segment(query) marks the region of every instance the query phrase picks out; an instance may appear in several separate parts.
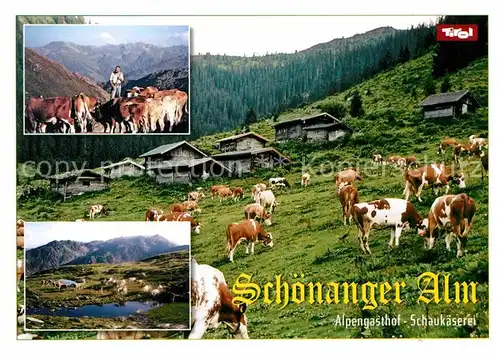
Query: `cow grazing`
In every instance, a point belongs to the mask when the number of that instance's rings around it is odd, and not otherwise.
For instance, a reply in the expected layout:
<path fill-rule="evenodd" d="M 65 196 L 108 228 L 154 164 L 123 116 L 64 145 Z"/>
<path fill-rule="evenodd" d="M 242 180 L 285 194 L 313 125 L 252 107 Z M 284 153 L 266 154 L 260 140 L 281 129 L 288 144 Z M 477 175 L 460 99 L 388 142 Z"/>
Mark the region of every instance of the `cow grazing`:
<path fill-rule="evenodd" d="M 90 219 L 94 219 L 96 216 L 100 217 L 108 214 L 108 212 L 104 207 L 103 205 L 99 204 L 95 205 L 92 205 L 90 206 L 88 211 L 89 217 Z"/>
<path fill-rule="evenodd" d="M 150 208 L 150 209 L 147 210 L 145 216 L 145 221 L 159 221 L 160 216 L 163 214 L 163 210 Z"/>
<path fill-rule="evenodd" d="M 186 201 L 182 203 L 175 203 L 170 206 L 170 211 L 173 212 L 185 212 L 190 211 L 197 212 L 201 212 L 201 210 L 198 205 L 196 201 Z"/>
<path fill-rule="evenodd" d="M 276 177 L 268 179 L 268 182 L 271 190 L 273 190 L 278 187 L 284 188 L 285 187 L 290 187 L 290 185 L 288 181 L 287 181 L 285 177 Z"/>
<path fill-rule="evenodd" d="M 362 179 L 360 175 L 356 170 L 357 169 L 350 168 L 339 172 L 335 177 L 335 181 L 337 188 L 343 183 L 355 184 L 356 180 L 357 180 L 361 181 Z"/>
<path fill-rule="evenodd" d="M 437 154 L 444 155 L 447 149 L 453 149 L 454 146 L 458 144 L 457 143 L 456 139 L 452 138 L 448 138 L 441 140 L 439 145 Z"/>
<path fill-rule="evenodd" d="M 482 138 L 478 135 L 473 135 L 469 136 L 469 144 L 471 145 L 475 145 L 479 147 L 479 149 L 482 149 L 484 147 L 488 147 L 487 139 L 483 138 Z"/>
<path fill-rule="evenodd" d="M 228 225 L 226 230 L 227 244 L 226 248 L 228 252 L 230 261 L 233 262 L 233 258 L 234 252 L 238 244 L 242 242 L 246 242 L 246 254 L 249 254 L 249 248 L 251 248 L 251 254 L 254 254 L 254 245 L 261 240 L 264 246 L 273 247 L 272 233 L 264 231 L 262 225 L 253 219 L 247 219 L 238 223 L 233 223 Z"/>
<path fill-rule="evenodd" d="M 342 207 L 343 213 L 343 222 L 345 226 L 348 218 L 349 218 L 349 223 L 352 224 L 352 214 L 351 212 L 353 205 L 359 202 L 359 198 L 358 191 L 355 185 L 350 184 L 346 183 L 342 183 L 337 190 L 337 193 Z"/>
<path fill-rule="evenodd" d="M 74 133 L 75 131 L 73 118 L 71 117 L 72 107 L 72 103 L 69 97 L 61 97 L 43 98 L 31 97 L 28 102 L 26 110 L 25 127 L 26 132 L 31 133 L 45 133 L 48 125 L 52 125 L 54 132 L 70 133 Z"/>
<path fill-rule="evenodd" d="M 387 159 L 388 163 L 394 166 L 398 166 L 400 162 L 403 157 L 402 157 L 398 155 L 392 155 Z"/>
<path fill-rule="evenodd" d="M 275 208 L 278 203 L 272 191 L 271 190 L 267 190 L 265 191 L 259 192 L 257 196 L 257 203 L 261 205 L 264 208 L 268 208 L 269 212 L 270 215 L 274 212 Z"/>
<path fill-rule="evenodd" d="M 159 221 L 186 221 L 190 222 L 191 226 L 191 230 L 196 234 L 200 234 L 201 224 L 200 222 L 194 220 L 194 219 L 190 214 L 183 212 L 173 212 L 169 214 L 164 214 L 160 217 Z"/>
<path fill-rule="evenodd" d="M 215 185 L 211 187 L 211 195 L 212 199 L 216 196 L 218 195 L 218 190 L 222 188 L 227 188 L 230 186 L 226 185 Z"/>
<path fill-rule="evenodd" d="M 239 200 L 244 197 L 244 191 L 242 187 L 233 187 L 235 188 L 231 188 L 233 199 L 235 201 Z"/>
<path fill-rule="evenodd" d="M 432 205 L 427 218 L 423 222 L 425 229 L 419 233 L 425 240 L 424 246 L 429 249 L 433 248 L 439 229 L 443 229 L 448 232 L 445 240 L 447 249 L 451 251 L 451 240 L 455 237 L 457 244 L 457 258 L 463 256 L 463 251 L 466 245 L 467 236 L 471 228 L 476 210 L 476 205 L 474 200 L 463 193 L 456 195 L 446 195 L 436 198 Z"/>
<path fill-rule="evenodd" d="M 381 154 L 373 154 L 372 157 L 373 162 L 376 164 L 383 164 L 383 158 Z"/>
<path fill-rule="evenodd" d="M 222 203 L 222 200 L 230 198 L 233 196 L 233 193 L 229 187 L 223 187 L 217 190 L 217 195 L 221 203 Z"/>
<path fill-rule="evenodd" d="M 225 280 L 223 273 L 217 269 L 207 265 L 199 265 L 193 257 L 191 263 L 191 314 L 192 328 L 188 338 L 193 339 L 198 339 L 202 338 L 205 332 L 210 329 L 218 328 L 221 324 L 225 324 L 233 337 L 238 338 L 248 339 L 246 309 L 246 304 L 236 305 L 233 302 L 233 297 Z"/>
<path fill-rule="evenodd" d="M 188 195 L 188 201 L 195 201 L 197 202 L 204 198 L 205 198 L 205 194 L 203 192 L 199 191 L 195 191 L 193 192 L 189 192 Z"/>
<path fill-rule="evenodd" d="M 253 219 L 258 220 L 268 226 L 272 225 L 272 221 L 271 219 L 272 215 L 267 213 L 264 208 L 260 204 L 256 203 L 254 203 L 246 206 L 244 210 L 244 214 L 246 219 Z"/>
<path fill-rule="evenodd" d="M 422 202 L 421 195 L 423 188 L 430 185 L 434 190 L 435 194 L 437 195 L 441 187 L 445 186 L 445 194 L 447 194 L 450 187 L 449 182 L 457 184 L 459 188 L 466 188 L 464 173 L 452 175 L 450 169 L 443 164 L 438 164 L 434 163 L 432 164 L 423 166 L 415 170 L 407 170 L 404 175 L 405 181 L 405 187 L 403 194 L 406 200 L 408 200 L 411 194 L 414 194 L 420 202 Z"/>
<path fill-rule="evenodd" d="M 252 197 L 256 203 L 258 201 L 257 198 L 258 193 L 262 191 L 265 191 L 267 187 L 264 183 L 260 183 L 255 185 L 252 187 Z"/>
<path fill-rule="evenodd" d="M 309 186 L 311 175 L 309 173 L 305 172 L 301 177 L 301 185 L 302 187 L 306 187 Z"/>
<path fill-rule="evenodd" d="M 372 254 L 369 245 L 369 233 L 373 227 L 384 228 L 391 227 L 391 236 L 388 247 L 399 246 L 399 239 L 402 231 L 411 228 L 423 229 L 422 223 L 423 219 L 418 212 L 410 202 L 405 200 L 392 198 L 387 198 L 368 202 L 355 204 L 352 209 L 352 213 L 358 229 L 358 240 L 364 253 Z"/>

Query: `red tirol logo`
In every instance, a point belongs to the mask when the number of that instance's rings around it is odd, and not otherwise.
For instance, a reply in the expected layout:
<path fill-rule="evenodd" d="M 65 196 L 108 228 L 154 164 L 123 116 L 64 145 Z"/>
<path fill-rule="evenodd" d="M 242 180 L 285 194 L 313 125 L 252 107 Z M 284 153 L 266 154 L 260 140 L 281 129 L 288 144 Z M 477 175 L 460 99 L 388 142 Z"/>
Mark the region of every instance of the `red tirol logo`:
<path fill-rule="evenodd" d="M 437 41 L 478 41 L 478 24 L 462 24 L 458 25 L 444 24 L 437 24 Z"/>

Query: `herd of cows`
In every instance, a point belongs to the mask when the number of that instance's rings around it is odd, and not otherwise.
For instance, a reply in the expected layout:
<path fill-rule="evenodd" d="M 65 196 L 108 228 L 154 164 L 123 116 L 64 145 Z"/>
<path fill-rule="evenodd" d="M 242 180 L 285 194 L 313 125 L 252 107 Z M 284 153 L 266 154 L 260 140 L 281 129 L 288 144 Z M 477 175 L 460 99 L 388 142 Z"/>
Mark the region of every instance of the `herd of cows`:
<path fill-rule="evenodd" d="M 37 97 L 32 97 L 27 101 L 25 119 L 25 133 L 87 133 L 96 132 L 94 123 L 100 123 L 103 133 L 155 133 L 172 132 L 174 128 L 181 123 L 185 113 L 188 114 L 187 104 L 188 100 L 188 94 L 177 89 L 167 90 L 159 90 L 155 87 L 150 86 L 145 88 L 135 87 L 129 91 L 126 98 L 115 98 L 103 103 L 97 98 L 80 93 L 72 97 L 53 97 L 49 98 Z"/>
<path fill-rule="evenodd" d="M 466 187 L 464 173 L 452 173 L 451 168 L 443 163 L 433 163 L 419 166 L 417 159 L 412 156 L 407 157 L 393 156 L 385 159 L 379 154 L 373 154 L 373 164 L 391 164 L 404 170 L 404 199 L 396 198 L 385 198 L 364 202 L 359 202 L 358 184 L 363 181 L 362 172 L 352 167 L 346 168 L 335 175 L 336 192 L 342 207 L 342 220 L 345 226 L 348 220 L 355 225 L 358 231 L 358 240 L 363 253 L 371 254 L 369 243 L 369 233 L 374 228 L 389 228 L 391 233 L 388 247 L 398 247 L 401 234 L 404 230 L 414 229 L 422 239 L 426 249 L 432 249 L 440 232 L 446 232 L 445 242 L 447 250 L 451 250 L 451 243 L 454 238 L 457 244 L 457 257 L 463 256 L 467 238 L 472 226 L 477 207 L 475 201 L 464 193 L 454 195 L 448 194 L 451 183 L 462 189 Z M 192 330 L 185 335 L 191 338 L 201 338 L 208 329 L 216 328 L 222 323 L 226 324 L 231 335 L 238 338 L 248 338 L 246 310 L 246 304 L 236 305 L 232 302 L 233 297 L 221 271 L 208 265 L 201 265 L 192 257 L 191 288 Z M 289 188 L 290 184 L 285 177 L 270 178 L 268 183 L 259 183 L 253 186 L 251 192 L 252 203 L 243 207 L 244 220 L 226 225 L 225 241 L 228 258 L 232 263 L 236 247 L 242 242 L 246 248 L 246 254 L 254 252 L 255 245 L 260 242 L 267 247 L 273 247 L 273 236 L 266 228 L 272 225 L 272 218 L 279 204 L 273 192 L 279 188 Z M 200 201 L 207 196 L 201 188 L 197 190 L 189 193 L 186 201 L 172 204 L 167 211 L 157 208 L 149 208 L 145 214 L 145 221 L 155 222 L 168 221 L 190 221 L 194 234 L 200 234 L 201 224 L 194 215 L 201 212 Z M 458 151 L 458 161 L 465 151 L 471 158 L 475 156 L 480 158 L 484 171 L 488 170 L 487 140 L 472 134 L 467 144 L 460 144 L 454 139 L 446 139 L 440 142 L 437 154 L 445 155 L 447 150 L 451 148 L 455 160 Z M 241 186 L 231 187 L 227 185 L 213 185 L 210 190 L 211 199 L 218 199 L 221 206 L 228 198 L 238 202 L 243 198 L 245 192 Z M 439 196 L 435 199 L 427 215 L 421 216 L 410 200 L 414 195 L 417 202 L 422 202 L 421 193 L 430 186 L 438 196 L 440 188 L 445 187 L 445 195 Z M 88 214 L 91 219 L 106 215 L 106 208 L 102 205 L 94 205 L 89 207 Z M 306 188 L 310 185 L 311 175 L 306 172 L 301 175 L 301 187 Z M 99 332 L 98 338 L 110 338 L 119 335 L 107 336 L 105 332 Z M 128 338 L 131 334 L 124 332 L 118 338 Z"/>

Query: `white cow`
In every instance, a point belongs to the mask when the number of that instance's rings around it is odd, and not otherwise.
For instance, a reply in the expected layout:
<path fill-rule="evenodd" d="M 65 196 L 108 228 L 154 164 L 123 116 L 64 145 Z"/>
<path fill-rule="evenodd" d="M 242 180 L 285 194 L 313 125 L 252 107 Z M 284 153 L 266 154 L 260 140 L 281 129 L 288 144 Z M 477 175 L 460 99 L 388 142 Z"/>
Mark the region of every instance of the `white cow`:
<path fill-rule="evenodd" d="M 271 214 L 273 213 L 275 208 L 278 203 L 272 191 L 271 190 L 268 190 L 260 192 L 257 195 L 257 203 L 261 205 L 264 209 L 269 208 L 269 213 Z"/>
<path fill-rule="evenodd" d="M 193 257 L 191 264 L 191 306 L 191 313 L 192 329 L 189 335 L 189 339 L 200 339 L 208 329 L 218 328 L 222 323 L 227 325 L 232 337 L 248 339 L 246 311 L 246 304 L 236 305 L 232 303 L 233 297 L 229 290 L 223 274 L 217 269 L 207 265 L 199 265 Z"/>

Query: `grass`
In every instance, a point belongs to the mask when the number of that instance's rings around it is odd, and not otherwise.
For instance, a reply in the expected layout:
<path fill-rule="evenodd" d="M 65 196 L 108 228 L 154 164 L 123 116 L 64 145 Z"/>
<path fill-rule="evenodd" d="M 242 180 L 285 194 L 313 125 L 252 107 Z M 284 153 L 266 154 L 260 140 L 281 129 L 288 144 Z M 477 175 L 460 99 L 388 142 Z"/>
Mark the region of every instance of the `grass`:
<path fill-rule="evenodd" d="M 208 264 L 220 269 L 231 287 L 242 272 L 252 275 L 252 281 L 262 286 L 280 274 L 289 282 L 358 282 L 405 281 L 408 285 L 404 293 L 402 304 L 391 303 L 371 311 L 362 309 L 360 304 L 290 304 L 282 309 L 276 303 L 266 304 L 260 299 L 247 307 L 250 338 L 350 338 L 354 337 L 399 338 L 487 337 L 489 333 L 488 301 L 488 182 L 475 172 L 477 160 L 463 161 L 462 168 L 466 175 L 467 188 L 462 190 L 476 201 L 478 208 L 464 257 L 457 259 L 454 252 L 446 252 L 442 238 L 433 251 L 423 250 L 423 242 L 414 231 L 402 234 L 400 248 L 390 250 L 387 246 L 390 234 L 388 230 L 374 230 L 371 234 L 370 244 L 373 254 L 369 256 L 363 255 L 356 239 L 355 226 L 344 226 L 341 221 L 341 210 L 331 175 L 343 161 L 359 165 L 365 177 L 359 185 L 360 201 L 368 201 L 384 197 L 402 197 L 404 185 L 402 171 L 389 167 L 373 167 L 369 162 L 372 153 L 414 155 L 422 162 L 433 162 L 438 159 L 437 146 L 441 138 L 451 136 L 463 141 L 472 133 L 488 134 L 487 85 L 487 59 L 481 59 L 451 76 L 452 89 L 469 88 L 483 105 L 477 112 L 457 121 L 437 122 L 422 120 L 417 105 L 424 97 L 421 87 L 431 68 L 432 57 L 426 55 L 381 74 L 349 90 L 281 115 L 279 121 L 317 112 L 323 104 L 337 102 L 347 104 L 343 99 L 356 89 L 361 93 L 366 114 L 360 118 L 346 118 L 346 123 L 356 130 L 351 137 L 340 142 L 316 144 L 285 143 L 276 146 L 295 161 L 293 165 L 272 171 L 259 171 L 241 178 L 215 180 L 192 186 L 161 186 L 146 178 L 113 180 L 110 190 L 76 197 L 66 202 L 57 201 L 49 207 L 44 197 L 35 197 L 19 202 L 17 216 L 30 220 L 74 220 L 81 217 L 89 204 L 107 203 L 113 211 L 112 216 L 94 222 L 117 220 L 143 220 L 146 209 L 152 206 L 167 208 L 171 203 L 185 199 L 186 193 L 198 186 L 206 188 L 221 182 L 244 187 L 248 197 L 238 202 L 220 203 L 209 198 L 201 202 L 202 213 L 197 217 L 202 224 L 201 235 L 192 235 L 192 254 L 200 264 Z M 284 175 L 293 187 L 276 193 L 279 203 L 271 226 L 266 229 L 272 232 L 275 246 L 269 249 L 257 244 L 254 255 L 245 255 L 243 246 L 239 246 L 234 256 L 234 263 L 229 263 L 225 251 L 225 228 L 230 223 L 242 220 L 244 206 L 251 202 L 248 192 L 252 185 L 278 175 Z M 477 289 L 479 302 L 475 304 L 429 304 L 417 303 L 416 277 L 427 271 L 451 274 L 451 281 L 476 281 L 480 283 Z M 412 327 L 409 321 L 411 314 L 475 316 L 477 323 L 476 327 Z M 406 323 L 396 326 L 369 328 L 335 326 L 336 315 L 368 318 L 386 315 L 401 315 Z M 427 214 L 435 197 L 430 190 L 423 192 L 423 203 L 412 200 L 422 216 Z M 196 145 L 209 151 L 215 141 L 230 134 L 223 133 L 198 139 Z M 258 133 L 273 139 L 271 121 L 262 121 L 251 127 Z M 299 187 L 303 160 L 312 174 L 311 187 Z M 206 334 L 205 338 L 230 338 L 227 330 L 222 327 Z M 454 186 L 449 193 L 459 193 Z M 339 238 L 347 233 L 348 237 L 343 241 Z M 364 95 L 368 87 L 372 95 Z"/>

